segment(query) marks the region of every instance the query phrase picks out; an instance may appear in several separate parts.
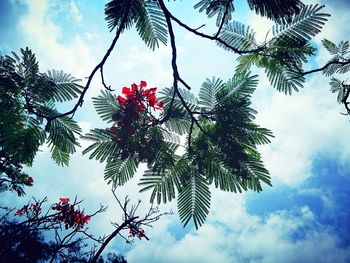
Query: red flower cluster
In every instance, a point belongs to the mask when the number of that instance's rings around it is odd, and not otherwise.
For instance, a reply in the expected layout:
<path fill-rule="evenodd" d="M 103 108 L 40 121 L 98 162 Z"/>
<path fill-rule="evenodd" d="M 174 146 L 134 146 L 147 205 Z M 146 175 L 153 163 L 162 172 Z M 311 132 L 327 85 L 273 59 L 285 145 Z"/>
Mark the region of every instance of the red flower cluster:
<path fill-rule="evenodd" d="M 26 213 L 28 209 L 28 205 L 26 205 L 21 208 L 22 209 L 17 210 L 15 214 L 13 215 L 17 216 L 21 216 L 25 213 Z"/>
<path fill-rule="evenodd" d="M 27 183 L 30 185 L 32 185 L 34 181 L 32 177 L 28 177 L 27 179 Z"/>
<path fill-rule="evenodd" d="M 130 228 L 128 237 L 131 238 L 129 237 L 133 237 L 137 236 L 140 239 L 145 236 L 145 232 L 144 229 L 140 228 L 139 229 L 138 231 L 134 230 L 135 229 Z"/>
<path fill-rule="evenodd" d="M 66 229 L 71 228 L 81 228 L 87 223 L 90 221 L 90 217 L 85 215 L 84 213 L 79 211 L 80 210 L 75 210 L 75 209 L 74 205 L 68 203 L 71 201 L 67 198 L 60 198 L 60 202 L 55 204 L 51 209 L 56 210 L 60 212 L 57 216 L 56 219 L 64 223 Z"/>
<path fill-rule="evenodd" d="M 70 199 L 68 198 L 59 198 L 60 200 L 60 202 L 65 203 L 69 203 L 70 201 Z"/>
<path fill-rule="evenodd" d="M 147 128 L 158 124 L 158 121 L 152 116 L 151 111 L 154 110 L 163 110 L 163 103 L 158 101 L 156 97 L 156 92 L 157 88 L 146 88 L 148 84 L 144 81 L 141 81 L 139 85 L 132 84 L 130 88 L 126 87 L 122 87 L 122 95 L 118 95 L 116 99 L 119 103 L 120 107 L 117 107 L 112 116 L 112 120 L 115 121 L 114 125 L 108 130 L 113 133 L 113 141 L 117 144 L 120 151 L 120 156 L 122 160 L 132 155 L 137 155 L 141 161 L 145 155 L 147 140 L 146 136 Z"/>
<path fill-rule="evenodd" d="M 40 205 L 39 207 L 37 204 L 32 204 L 30 205 L 25 205 L 20 209 L 16 211 L 14 215 L 17 216 L 21 216 L 26 213 L 31 213 L 33 216 L 33 213 L 37 213 L 41 211 Z"/>
<path fill-rule="evenodd" d="M 155 91 L 156 93 L 157 88 L 144 89 L 147 85 L 146 81 L 141 81 L 139 87 L 135 84 L 136 83 L 132 84 L 131 88 L 123 87 L 122 89 L 122 93 L 123 93 L 125 97 L 118 95 L 117 99 L 118 99 L 119 103 L 124 106 L 125 105 L 132 106 L 142 111 L 146 110 L 148 106 L 149 107 L 158 110 L 162 110 L 163 108 L 163 103 L 157 101 Z"/>

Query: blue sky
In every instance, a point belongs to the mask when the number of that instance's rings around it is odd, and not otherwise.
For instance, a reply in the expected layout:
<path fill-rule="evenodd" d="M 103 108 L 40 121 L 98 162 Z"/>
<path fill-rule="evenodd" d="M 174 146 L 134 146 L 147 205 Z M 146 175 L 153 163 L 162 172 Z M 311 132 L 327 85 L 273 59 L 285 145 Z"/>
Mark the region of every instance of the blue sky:
<path fill-rule="evenodd" d="M 260 262 L 350 262 L 349 214 L 350 196 L 350 169 L 349 119 L 341 115 L 342 107 L 336 104 L 336 96 L 329 92 L 328 80 L 319 74 L 310 77 L 302 91 L 289 97 L 279 93 L 270 86 L 263 72 L 258 71 L 260 82 L 253 98 L 253 105 L 258 110 L 257 123 L 274 131 L 275 137 L 271 144 L 261 147 L 264 163 L 271 173 L 273 188 L 265 187 L 262 193 L 235 194 L 218 192 L 214 188 L 211 210 L 205 225 L 197 231 L 191 227 L 183 229 L 176 213 L 159 220 L 153 229 L 148 230 L 151 241 L 137 241 L 132 245 L 125 245 L 122 240 L 115 240 L 108 250 L 124 254 L 129 262 Z M 83 80 L 103 56 L 113 36 L 108 30 L 103 15 L 105 1 L 69 0 L 0 0 L 0 35 L 0 50 L 2 54 L 28 45 L 36 53 L 42 70 L 61 69 Z M 109 233 L 112 229 L 108 222 L 120 220 L 121 214 L 103 178 L 103 165 L 82 156 L 80 149 L 73 157 L 70 167 L 57 167 L 50 158 L 48 149 L 44 146 L 36 157 L 33 167 L 27 170 L 34 178 L 36 184 L 28 190 L 26 198 L 19 199 L 12 193 L 2 194 L 2 201 L 8 204 L 25 203 L 32 196 L 41 198 L 47 195 L 50 201 L 55 202 L 60 197 L 73 197 L 77 195 L 85 200 L 87 211 L 97 209 L 100 202 L 109 206 L 108 212 L 91 222 L 91 229 L 97 233 Z M 171 49 L 163 46 L 152 53 L 140 40 L 134 29 L 122 35 L 112 55 L 105 66 L 106 81 L 118 91 L 123 86 L 143 80 L 158 88 L 171 86 L 172 74 L 170 64 Z M 233 75 L 236 56 L 221 49 L 214 44 L 195 37 L 175 26 L 178 49 L 178 66 L 183 78 L 191 85 L 195 93 L 206 78 L 216 76 L 226 80 Z M 315 46 L 325 37 L 335 42 L 346 39 L 349 35 L 350 11 L 347 1 L 333 1 L 329 3 L 316 0 L 308 0 L 307 3 L 326 3 L 326 9 L 332 16 L 322 32 L 314 41 Z M 192 9 L 195 1 L 171 1 L 166 3 L 175 15 L 194 27 L 207 23 L 204 32 L 214 32 L 213 21 L 207 21 L 204 15 Z M 272 23 L 247 12 L 246 4 L 236 7 L 235 19 L 251 25 L 257 32 L 258 38 L 263 39 Z M 75 116 L 85 131 L 92 127 L 105 127 L 94 111 L 90 99 L 84 105 Z M 143 199 L 141 211 L 148 209 L 148 193 L 139 194 L 137 184 L 141 173 L 117 191 L 120 196 L 128 195 L 134 200 Z M 327 53 L 322 48 L 311 64 L 321 66 L 328 60 Z M 96 78 L 86 98 L 96 96 L 101 88 L 100 80 Z M 159 207 L 164 211 L 176 210 L 176 202 Z M 83 149 L 87 142 L 82 141 Z"/>

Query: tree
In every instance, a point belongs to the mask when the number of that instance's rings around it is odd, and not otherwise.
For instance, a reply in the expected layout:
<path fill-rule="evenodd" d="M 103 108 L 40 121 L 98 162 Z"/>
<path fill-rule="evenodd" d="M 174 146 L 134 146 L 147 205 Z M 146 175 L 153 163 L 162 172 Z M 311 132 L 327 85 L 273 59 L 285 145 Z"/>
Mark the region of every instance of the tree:
<path fill-rule="evenodd" d="M 83 202 L 76 199 L 72 201 L 68 198 L 60 198 L 58 202 L 45 209 L 44 205 L 47 201 L 47 198 L 30 202 L 19 209 L 12 209 L 5 207 L 0 207 L 3 213 L 0 219 L 0 240 L 2 245 L 0 249 L 0 261 L 22 262 L 115 262 L 126 263 L 124 257 L 109 253 L 106 260 L 104 261 L 102 254 L 107 246 L 116 236 L 120 236 L 128 243 L 132 243 L 135 238 L 149 240 L 145 231 L 145 227 L 151 227 L 154 222 L 158 221 L 161 217 L 171 213 L 160 213 L 158 208 L 151 206 L 148 212 L 143 216 L 138 215 L 138 210 L 141 200 L 135 205 L 129 205 L 130 199 L 126 196 L 123 204 L 118 198 L 114 189 L 113 194 L 122 212 L 122 222 L 112 224 L 116 229 L 109 235 L 96 237 L 89 233 L 87 225 L 92 218 L 108 209 L 101 205 L 100 209 L 91 214 L 87 214 L 78 206 Z M 51 240 L 46 237 L 50 235 L 54 237 Z M 123 233 L 128 229 L 128 236 Z"/>
<path fill-rule="evenodd" d="M 210 184 L 224 191 L 238 192 L 250 190 L 261 192 L 263 183 L 271 185 L 269 174 L 263 165 L 257 146 L 271 142 L 272 132 L 257 125 L 254 121 L 256 111 L 251 108 L 251 96 L 258 83 L 258 78 L 249 71 L 253 65 L 264 70 L 272 86 L 280 92 L 291 94 L 303 87 L 305 76 L 321 71 L 327 75 L 349 72 L 350 60 L 348 56 L 349 42 L 341 42 L 338 46 L 326 39 L 322 42 L 333 57 L 324 67 L 308 71 L 303 71 L 303 65 L 316 51 L 309 41 L 321 30 L 330 14 L 323 13 L 323 5 L 305 5 L 299 0 L 280 1 L 276 0 L 264 1 L 247 0 L 251 10 L 274 21 L 270 36 L 262 43 L 257 42 L 252 28 L 233 20 L 234 4 L 233 0 L 201 0 L 193 7 L 207 14 L 209 18 L 216 17 L 217 31 L 210 35 L 199 32 L 201 27 L 195 29 L 185 24 L 170 12 L 163 0 L 114 0 L 107 3 L 105 9 L 106 20 L 111 31 L 115 30 L 115 36 L 105 55 L 92 71 L 84 86 L 77 84 L 77 79 L 66 73 L 55 71 L 40 73 L 34 54 L 27 48 L 21 50 L 21 56 L 15 55 L 2 57 L 0 70 L 1 106 L 6 110 L 0 114 L 1 161 L 2 188 L 23 193 L 20 187 L 28 183 L 29 177 L 21 172 L 22 165 L 30 165 L 40 145 L 47 141 L 50 145 L 53 159 L 60 165 L 68 165 L 70 154 L 74 153 L 81 130 L 72 117 L 83 103 L 84 96 L 95 76 L 99 71 L 104 89 L 99 96 L 93 99 L 96 110 L 103 120 L 109 123 L 110 127 L 93 129 L 81 137 L 93 142 L 84 152 L 91 158 L 106 163 L 105 179 L 115 187 L 123 184 L 133 177 L 140 163 L 147 163 L 147 168 L 140 183 L 141 191 L 151 190 L 150 201 L 159 203 L 171 201 L 176 198 L 181 221 L 185 227 L 192 218 L 196 228 L 204 223 L 210 208 Z M 105 83 L 103 68 L 121 34 L 134 25 L 146 45 L 153 50 L 169 41 L 172 51 L 173 82 L 156 95 L 156 88 L 148 88 L 146 80 L 123 88 L 120 95 L 112 93 L 112 88 Z M 177 63 L 177 49 L 173 27 L 174 23 L 190 33 L 216 43 L 221 48 L 239 55 L 237 59 L 239 63 L 232 78 L 225 81 L 215 77 L 204 81 L 197 98 L 190 92 L 191 88 L 181 76 Z M 350 89 L 348 84 L 333 77 L 330 83 L 333 92 L 338 92 L 338 102 L 343 103 L 349 115 L 348 100 Z M 57 111 L 56 103 L 78 98 L 72 110 L 62 113 Z M 184 153 L 179 154 L 178 148 L 184 148 Z"/>

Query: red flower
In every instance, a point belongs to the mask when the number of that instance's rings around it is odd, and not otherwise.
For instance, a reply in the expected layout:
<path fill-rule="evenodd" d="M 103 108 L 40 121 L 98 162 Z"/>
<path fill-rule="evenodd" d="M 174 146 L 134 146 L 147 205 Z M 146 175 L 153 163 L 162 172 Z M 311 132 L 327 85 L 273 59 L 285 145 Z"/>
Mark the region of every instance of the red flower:
<path fill-rule="evenodd" d="M 34 204 L 32 204 L 31 207 L 32 210 L 38 212 L 42 209 L 38 206 Z"/>
<path fill-rule="evenodd" d="M 70 199 L 68 198 L 59 198 L 60 200 L 60 202 L 65 203 L 69 203 L 70 201 Z"/>
<path fill-rule="evenodd" d="M 132 84 L 131 89 L 131 91 L 134 95 L 136 93 L 138 89 L 137 90 L 138 86 L 135 84 L 136 83 Z"/>
<path fill-rule="evenodd" d="M 145 89 L 142 93 L 143 95 L 148 96 L 150 92 L 150 89 Z"/>
<path fill-rule="evenodd" d="M 24 205 L 21 209 L 17 210 L 15 214 L 13 215 L 17 216 L 21 216 L 25 213 L 26 213 L 28 209 L 28 205 Z"/>
<path fill-rule="evenodd" d="M 110 129 L 111 132 L 114 133 L 117 131 L 117 128 L 114 126 L 113 125 Z"/>
<path fill-rule="evenodd" d="M 155 87 L 153 88 L 151 88 L 150 91 L 152 93 L 156 93 L 154 92 L 158 89 Z"/>
<path fill-rule="evenodd" d="M 125 98 L 120 96 L 119 94 L 117 98 L 119 102 L 119 103 L 123 104 L 127 101 L 126 100 Z"/>
<path fill-rule="evenodd" d="M 145 81 L 141 81 L 140 83 L 140 87 L 143 88 L 147 86 L 147 82 Z"/>
<path fill-rule="evenodd" d="M 18 209 L 14 215 L 17 216 L 21 216 L 27 211 L 23 209 L 19 209 L 19 211 Z"/>
<path fill-rule="evenodd" d="M 126 87 L 123 87 L 122 89 L 122 93 L 128 98 L 126 99 L 134 97 L 134 95 L 130 89 Z"/>
<path fill-rule="evenodd" d="M 139 105 L 139 109 L 142 111 L 146 110 L 145 109 L 144 105 L 142 103 L 140 104 Z"/>
<path fill-rule="evenodd" d="M 14 215 L 16 216 L 20 216 L 21 214 L 19 209 Z"/>
<path fill-rule="evenodd" d="M 156 98 L 155 93 L 152 93 L 149 95 L 148 96 L 149 105 L 152 107 L 157 104 L 157 102 Z"/>
<path fill-rule="evenodd" d="M 164 105 L 163 106 L 163 102 L 159 102 L 156 106 L 155 104 L 155 109 L 162 110 Z"/>
<path fill-rule="evenodd" d="M 32 177 L 28 177 L 27 179 L 27 183 L 30 184 L 32 184 L 34 181 Z"/>

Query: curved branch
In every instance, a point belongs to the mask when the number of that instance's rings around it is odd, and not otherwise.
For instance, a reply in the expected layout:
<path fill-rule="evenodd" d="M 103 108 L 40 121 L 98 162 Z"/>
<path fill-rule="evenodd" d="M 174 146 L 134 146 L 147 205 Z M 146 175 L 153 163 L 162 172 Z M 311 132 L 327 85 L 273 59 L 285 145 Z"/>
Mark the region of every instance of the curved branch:
<path fill-rule="evenodd" d="M 104 84 L 103 73 L 103 67 L 108 58 L 113 50 L 125 26 L 129 13 L 130 8 L 133 1 L 134 0 L 129 0 L 127 8 L 126 6 L 126 11 L 114 38 L 111 44 L 106 53 L 99 64 L 95 66 L 95 67 L 92 71 L 89 76 L 86 84 L 77 102 L 74 107 L 70 110 L 64 113 L 53 116 L 50 116 L 36 113 L 32 112 L 35 114 L 46 119 L 47 119 L 48 123 L 55 119 L 58 118 L 70 115 L 74 115 L 78 108 L 79 107 L 83 104 L 85 95 L 90 86 L 92 80 L 95 74 L 100 68 L 101 71 L 102 81 Z M 104 86 L 106 87 L 105 83 Z"/>
<path fill-rule="evenodd" d="M 213 36 L 208 35 L 197 31 L 197 29 L 193 29 L 171 14 L 164 4 L 163 0 L 159 0 L 159 3 L 165 15 L 166 19 L 170 18 L 176 22 L 177 24 L 196 35 L 200 36 L 207 39 L 219 42 L 227 48 L 238 54 L 256 53 L 257 52 L 263 51 L 265 48 L 265 46 L 262 46 L 255 49 L 249 50 L 241 50 L 234 47 L 230 45 L 217 36 L 217 33 Z"/>
<path fill-rule="evenodd" d="M 342 65 L 346 65 L 350 64 L 350 60 L 346 60 L 348 61 L 331 61 L 324 65 L 323 67 L 315 69 L 308 71 L 303 72 L 302 71 L 301 76 L 303 76 L 311 74 L 322 71 L 326 69 L 330 66 L 334 64 Z"/>
<path fill-rule="evenodd" d="M 113 92 L 115 90 L 111 89 L 111 88 L 110 84 L 108 87 L 107 84 L 105 82 L 104 77 L 103 66 L 103 64 L 100 68 L 101 81 L 103 86 L 104 86 L 106 90 Z"/>
<path fill-rule="evenodd" d="M 175 96 L 178 96 L 182 104 L 190 116 L 191 120 L 191 123 L 190 134 L 192 134 L 193 124 L 194 122 L 198 127 L 204 134 L 208 135 L 201 126 L 198 121 L 193 114 L 191 110 L 188 106 L 186 102 L 180 92 L 178 88 L 178 81 L 180 81 L 186 88 L 190 90 L 191 88 L 180 76 L 178 70 L 176 61 L 177 57 L 177 52 L 176 48 L 175 37 L 171 21 L 171 17 L 174 21 L 174 19 L 168 10 L 167 10 L 163 0 L 159 0 L 159 4 L 164 13 L 169 32 L 170 40 L 172 51 L 172 59 L 171 63 L 173 71 L 173 86 L 174 92 L 173 97 L 171 102 L 172 103 L 175 98 Z M 160 123 L 164 122 L 164 119 L 165 119 L 171 115 L 171 111 L 172 105 L 171 103 L 166 117 L 162 120 L 161 119 Z"/>
<path fill-rule="evenodd" d="M 350 95 L 350 86 L 348 85 L 343 85 L 344 88 L 346 88 L 346 92 L 343 99 L 342 98 L 341 103 L 343 103 L 347 111 L 347 113 L 345 114 L 342 115 L 350 115 L 350 108 L 349 106 L 350 102 L 348 102 L 348 99 Z"/>
<path fill-rule="evenodd" d="M 221 24 L 220 24 L 217 32 L 214 37 L 218 37 L 221 31 L 223 26 L 225 23 L 226 16 L 228 15 L 229 6 L 232 1 L 233 0 L 228 0 L 225 7 L 225 11 L 221 21 Z"/>
<path fill-rule="evenodd" d="M 99 249 L 96 253 L 91 261 L 92 263 L 96 263 L 99 257 L 102 253 L 105 248 L 112 239 L 118 235 L 121 230 L 122 230 L 130 223 L 134 220 L 138 218 L 139 217 L 133 217 L 129 219 L 124 221 L 109 237 L 105 240 Z"/>

